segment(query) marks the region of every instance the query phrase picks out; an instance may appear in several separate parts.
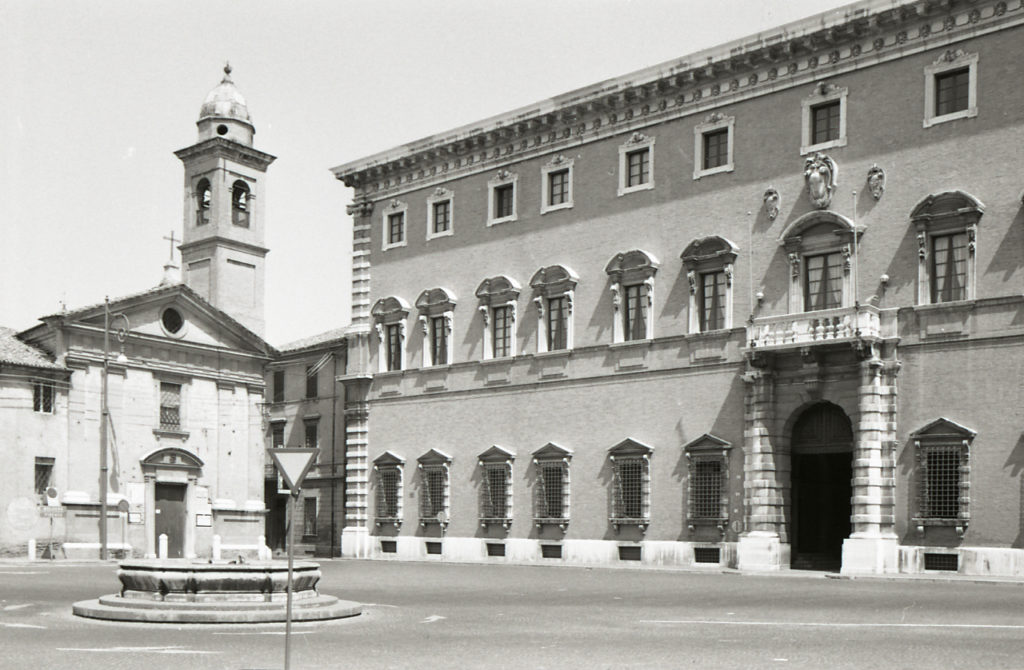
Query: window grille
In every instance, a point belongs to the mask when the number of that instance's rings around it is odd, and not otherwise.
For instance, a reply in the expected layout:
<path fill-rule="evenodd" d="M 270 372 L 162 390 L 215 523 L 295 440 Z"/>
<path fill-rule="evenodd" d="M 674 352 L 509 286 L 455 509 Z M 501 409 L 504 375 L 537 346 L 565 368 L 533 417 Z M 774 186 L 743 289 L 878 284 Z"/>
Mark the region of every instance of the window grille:
<path fill-rule="evenodd" d="M 928 571 L 958 571 L 959 567 L 959 554 L 924 552 L 924 569 Z"/>
<path fill-rule="evenodd" d="M 619 560 L 626 561 L 642 561 L 642 547 L 638 546 L 619 546 L 618 548 Z"/>
<path fill-rule="evenodd" d="M 317 497 L 305 497 L 303 503 L 303 536 L 311 537 L 317 535 Z"/>
<path fill-rule="evenodd" d="M 570 494 L 569 463 L 567 459 L 534 461 L 537 469 L 537 477 L 534 490 L 535 498 L 534 503 L 534 520 L 538 527 L 545 523 L 555 523 L 565 527 L 569 520 L 570 500 Z"/>
<path fill-rule="evenodd" d="M 424 464 L 420 463 L 421 481 L 420 508 L 420 525 L 437 522 L 446 525 L 448 513 L 448 468 L 446 464 Z"/>
<path fill-rule="evenodd" d="M 393 540 L 381 540 L 381 553 L 397 553 L 397 541 Z"/>
<path fill-rule="evenodd" d="M 613 470 L 613 488 L 611 516 L 610 520 L 615 529 L 624 524 L 638 525 L 643 532 L 649 522 L 650 511 L 649 507 L 650 491 L 649 460 L 648 454 L 637 455 L 627 454 L 611 455 Z"/>
<path fill-rule="evenodd" d="M 728 501 L 729 464 L 728 455 L 731 444 L 708 433 L 684 446 L 688 467 L 687 490 L 687 525 L 690 532 L 694 532 L 697 526 L 716 526 L 723 535 L 728 527 Z"/>
<path fill-rule="evenodd" d="M 376 476 L 375 507 L 375 523 L 378 528 L 385 524 L 392 524 L 396 529 L 401 526 L 403 515 L 403 466 L 401 460 L 387 452 L 377 459 L 373 467 Z"/>
<path fill-rule="evenodd" d="M 182 384 L 161 382 L 160 387 L 160 428 L 163 430 L 178 431 L 181 427 L 181 417 L 180 413 Z"/>
<path fill-rule="evenodd" d="M 441 542 L 429 542 L 429 541 L 425 543 L 426 547 L 426 553 L 429 555 L 440 555 L 444 552 L 442 551 L 443 547 Z"/>
<path fill-rule="evenodd" d="M 558 544 L 541 544 L 541 552 L 542 558 L 557 559 L 562 559 L 562 545 Z"/>
<path fill-rule="evenodd" d="M 721 551 L 719 547 L 694 547 L 694 563 L 715 564 L 719 564 L 720 562 Z"/>
<path fill-rule="evenodd" d="M 506 554 L 505 547 L 505 543 L 486 543 L 487 555 L 490 557 L 504 557 Z"/>
<path fill-rule="evenodd" d="M 917 512 L 914 518 L 919 533 L 923 533 L 926 526 L 953 526 L 962 537 L 970 520 L 969 504 L 970 443 L 976 433 L 947 419 L 939 419 L 923 429 L 912 434 L 917 452 Z"/>
<path fill-rule="evenodd" d="M 511 522 L 512 497 L 511 474 L 511 464 L 507 462 L 495 463 L 489 463 L 481 461 L 482 475 L 482 484 L 480 490 L 480 525 L 485 526 L 489 523 L 501 523 L 507 528 Z"/>
<path fill-rule="evenodd" d="M 33 384 L 33 408 L 35 412 L 46 413 L 54 413 L 54 404 L 55 386 L 52 382 L 46 381 L 38 381 Z"/>

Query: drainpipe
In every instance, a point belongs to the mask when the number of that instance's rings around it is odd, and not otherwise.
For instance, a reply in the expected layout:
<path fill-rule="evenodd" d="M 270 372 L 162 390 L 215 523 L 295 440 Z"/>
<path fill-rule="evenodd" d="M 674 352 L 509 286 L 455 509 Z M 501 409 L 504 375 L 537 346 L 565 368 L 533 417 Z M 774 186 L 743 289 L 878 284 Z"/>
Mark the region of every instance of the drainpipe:
<path fill-rule="evenodd" d="M 331 445 L 331 472 L 330 483 L 331 489 L 330 498 L 331 502 L 330 521 L 330 545 L 329 556 L 334 558 L 336 549 L 336 521 L 335 517 L 337 484 L 336 477 L 336 417 L 337 395 L 337 357 L 332 355 L 333 372 L 332 381 Z"/>

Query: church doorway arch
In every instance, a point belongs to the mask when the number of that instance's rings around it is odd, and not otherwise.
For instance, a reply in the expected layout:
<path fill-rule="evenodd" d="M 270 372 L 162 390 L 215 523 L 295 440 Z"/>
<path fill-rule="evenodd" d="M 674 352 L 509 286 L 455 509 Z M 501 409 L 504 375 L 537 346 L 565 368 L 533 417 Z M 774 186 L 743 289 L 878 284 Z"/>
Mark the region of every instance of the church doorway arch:
<path fill-rule="evenodd" d="M 851 535 L 851 518 L 853 435 L 851 421 L 843 409 L 832 403 L 820 402 L 804 410 L 793 424 L 791 443 L 792 467 L 792 526 L 791 567 L 802 569 L 837 570 L 841 567 L 843 541 Z"/>

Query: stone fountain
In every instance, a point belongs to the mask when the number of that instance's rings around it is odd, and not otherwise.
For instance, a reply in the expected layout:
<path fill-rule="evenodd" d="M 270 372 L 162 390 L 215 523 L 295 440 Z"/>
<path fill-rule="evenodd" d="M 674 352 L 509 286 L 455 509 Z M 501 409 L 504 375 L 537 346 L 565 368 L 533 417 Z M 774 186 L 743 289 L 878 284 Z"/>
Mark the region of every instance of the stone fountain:
<path fill-rule="evenodd" d="M 75 603 L 72 611 L 79 616 L 106 620 L 163 623 L 261 623 L 286 621 L 288 562 L 284 561 L 231 562 L 176 559 L 125 560 L 119 565 L 118 577 L 122 585 L 121 593 Z M 300 561 L 293 565 L 292 621 L 316 621 L 355 616 L 361 613 L 361 604 L 320 594 L 316 588 L 321 576 L 319 563 Z"/>

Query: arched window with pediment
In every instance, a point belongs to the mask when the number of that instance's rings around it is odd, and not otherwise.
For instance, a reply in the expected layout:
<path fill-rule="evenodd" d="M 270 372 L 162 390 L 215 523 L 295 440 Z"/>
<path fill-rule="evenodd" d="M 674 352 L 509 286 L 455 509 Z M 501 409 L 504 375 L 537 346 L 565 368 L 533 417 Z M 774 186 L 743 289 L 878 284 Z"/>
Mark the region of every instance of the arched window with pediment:
<path fill-rule="evenodd" d="M 963 191 L 956 190 L 931 194 L 917 204 L 910 215 L 915 227 L 918 244 L 918 304 L 931 304 L 975 299 L 976 293 L 976 249 L 977 227 L 984 212 L 984 205 L 975 197 Z"/>
<path fill-rule="evenodd" d="M 579 278 L 573 270 L 563 265 L 551 265 L 538 270 L 530 280 L 534 303 L 538 317 L 538 352 L 542 353 L 573 349 L 573 297 Z"/>
<path fill-rule="evenodd" d="M 790 268 L 789 313 L 820 311 L 852 306 L 855 300 L 854 291 L 854 250 L 864 230 L 846 217 L 830 210 L 808 212 L 786 227 L 780 239 L 780 245 L 785 248 Z"/>
<path fill-rule="evenodd" d="M 611 280 L 613 312 L 613 343 L 650 339 L 654 337 L 653 318 L 654 280 L 659 264 L 654 256 L 642 250 L 637 249 L 618 254 L 610 260 L 605 269 Z"/>
<path fill-rule="evenodd" d="M 478 308 L 481 314 L 483 325 L 483 359 L 492 359 L 516 356 L 516 304 L 521 288 L 515 280 L 503 275 L 500 275 L 483 280 L 477 289 L 475 294 L 479 302 Z"/>
<path fill-rule="evenodd" d="M 733 296 L 733 267 L 739 248 L 729 240 L 718 236 L 708 236 L 693 240 L 681 254 L 689 285 L 689 332 L 693 333 L 732 328 Z"/>
<path fill-rule="evenodd" d="M 378 300 L 370 310 L 379 344 L 378 353 L 378 372 L 398 371 L 404 368 L 406 332 L 406 322 L 410 309 L 408 303 L 400 297 L 390 296 Z"/>
<path fill-rule="evenodd" d="M 423 340 L 422 358 L 424 367 L 447 365 L 453 363 L 453 341 L 451 336 L 456 298 L 449 289 L 438 287 L 423 291 L 416 301 Z"/>

